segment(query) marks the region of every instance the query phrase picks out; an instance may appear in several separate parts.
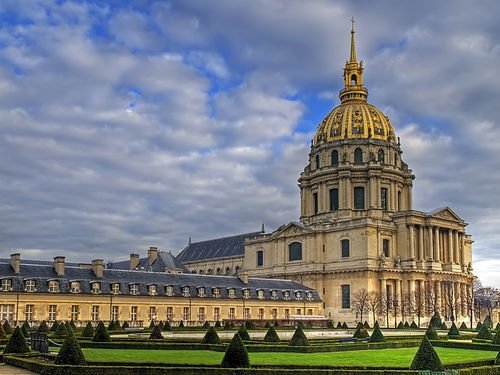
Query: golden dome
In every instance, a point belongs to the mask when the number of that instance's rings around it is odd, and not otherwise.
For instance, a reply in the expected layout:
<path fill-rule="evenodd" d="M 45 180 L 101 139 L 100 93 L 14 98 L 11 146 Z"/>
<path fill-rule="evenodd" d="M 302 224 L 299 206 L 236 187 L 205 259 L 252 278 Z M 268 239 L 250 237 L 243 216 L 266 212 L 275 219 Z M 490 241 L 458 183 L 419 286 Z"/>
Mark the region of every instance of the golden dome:
<path fill-rule="evenodd" d="M 363 61 L 358 62 L 356 56 L 354 33 L 354 20 L 352 20 L 350 60 L 346 62 L 344 70 L 344 87 L 339 94 L 341 104 L 333 109 L 319 125 L 314 138 L 314 145 L 317 145 L 328 142 L 345 139 L 365 139 L 369 138 L 387 141 L 392 143 L 396 143 L 396 137 L 392 126 L 387 116 L 372 105 L 367 103 L 368 92 L 363 85 Z"/>

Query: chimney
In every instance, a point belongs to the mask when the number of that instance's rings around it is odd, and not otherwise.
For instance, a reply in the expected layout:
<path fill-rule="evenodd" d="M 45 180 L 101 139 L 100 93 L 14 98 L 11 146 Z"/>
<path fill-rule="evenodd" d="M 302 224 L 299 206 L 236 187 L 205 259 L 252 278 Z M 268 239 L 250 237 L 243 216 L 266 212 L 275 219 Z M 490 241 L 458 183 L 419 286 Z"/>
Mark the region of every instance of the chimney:
<path fill-rule="evenodd" d="M 244 270 L 246 271 L 244 271 L 240 274 L 238 274 L 238 278 L 245 284 L 248 284 L 248 271 Z"/>
<path fill-rule="evenodd" d="M 150 266 L 157 258 L 158 254 L 158 247 L 149 247 L 148 254 L 149 262 Z"/>
<path fill-rule="evenodd" d="M 13 253 L 15 254 L 11 254 L 11 266 L 16 274 L 20 273 L 20 254 L 18 253 Z"/>
<path fill-rule="evenodd" d="M 104 265 L 104 260 L 102 259 L 95 259 L 91 261 L 92 265 L 92 270 L 97 278 L 101 278 L 103 277 Z"/>
<path fill-rule="evenodd" d="M 65 261 L 65 257 L 63 256 L 58 256 L 54 257 L 54 269 L 58 276 L 64 276 Z"/>
<path fill-rule="evenodd" d="M 139 264 L 140 259 L 139 258 L 139 254 L 130 254 L 130 267 L 129 265 L 130 270 L 132 270 L 136 269 Z"/>

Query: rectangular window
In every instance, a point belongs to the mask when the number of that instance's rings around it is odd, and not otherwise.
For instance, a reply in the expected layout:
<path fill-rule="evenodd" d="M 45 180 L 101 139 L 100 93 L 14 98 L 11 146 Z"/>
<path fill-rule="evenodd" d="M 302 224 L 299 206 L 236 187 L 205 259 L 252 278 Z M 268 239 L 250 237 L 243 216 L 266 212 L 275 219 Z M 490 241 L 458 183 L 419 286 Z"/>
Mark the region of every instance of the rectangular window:
<path fill-rule="evenodd" d="M 264 318 L 264 308 L 259 308 L 258 313 L 258 319 L 263 320 Z"/>
<path fill-rule="evenodd" d="M 275 320 L 277 319 L 278 313 L 277 309 L 275 308 L 274 307 L 271 311 L 272 319 Z"/>
<path fill-rule="evenodd" d="M 218 307 L 214 307 L 213 313 L 213 317 L 214 321 L 219 321 L 220 319 L 220 308 Z"/>
<path fill-rule="evenodd" d="M 138 320 L 138 306 L 131 306 L 130 315 L 130 320 L 135 322 L 136 321 Z"/>
<path fill-rule="evenodd" d="M 26 280 L 25 287 L 27 292 L 35 292 L 36 290 L 36 284 L 35 280 Z"/>
<path fill-rule="evenodd" d="M 166 288 L 166 295 L 169 296 L 174 296 L 174 286 L 170 285 L 169 284 Z"/>
<path fill-rule="evenodd" d="M 388 239 L 383 239 L 383 252 L 385 257 L 389 257 L 390 255 L 390 240 Z"/>
<path fill-rule="evenodd" d="M 182 293 L 183 297 L 189 297 L 190 295 L 190 290 L 189 286 L 186 286 L 182 288 Z"/>
<path fill-rule="evenodd" d="M 50 282 L 49 280 L 48 288 L 49 292 L 58 292 L 59 290 L 59 282 L 55 280 L 51 280 Z"/>
<path fill-rule="evenodd" d="M 79 293 L 80 291 L 80 282 L 76 281 L 72 281 L 70 284 L 70 289 L 71 293 Z"/>
<path fill-rule="evenodd" d="M 244 289 L 243 292 L 243 298 L 248 299 L 250 298 L 250 290 L 248 289 Z"/>
<path fill-rule="evenodd" d="M 1 287 L 2 291 L 8 291 L 12 290 L 12 280 L 10 279 L 2 279 L 1 282 Z"/>
<path fill-rule="evenodd" d="M 235 309 L 236 308 L 232 307 L 230 308 L 229 309 L 228 319 L 230 320 L 234 320 L 235 318 Z"/>
<path fill-rule="evenodd" d="M 139 293 L 139 285 L 137 284 L 130 284 L 129 289 L 130 287 L 130 294 L 133 295 L 138 295 Z"/>
<path fill-rule="evenodd" d="M 206 298 L 205 289 L 204 287 L 203 287 L 199 288 L 198 289 L 198 297 L 204 298 L 205 296 Z"/>
<path fill-rule="evenodd" d="M 339 208 L 339 190 L 336 188 L 329 190 L 330 202 L 330 211 L 337 211 Z"/>
<path fill-rule="evenodd" d="M 185 321 L 189 321 L 190 319 L 190 312 L 189 307 L 183 307 L 183 320 Z"/>
<path fill-rule="evenodd" d="M 153 296 L 157 295 L 157 286 L 154 284 L 148 286 L 148 291 L 149 295 Z"/>
<path fill-rule="evenodd" d="M 257 298 L 260 299 L 264 299 L 264 290 L 261 289 L 257 291 Z"/>
<path fill-rule="evenodd" d="M 149 320 L 151 321 L 155 321 L 157 318 L 157 310 L 155 306 L 150 306 L 149 309 Z"/>
<path fill-rule="evenodd" d="M 345 239 L 341 240 L 341 252 L 342 258 L 345 258 L 350 256 L 350 244 L 348 239 Z"/>
<path fill-rule="evenodd" d="M 34 305 L 32 304 L 28 304 L 26 305 L 25 306 L 25 320 L 29 322 L 34 320 Z"/>
<path fill-rule="evenodd" d="M 113 283 L 112 286 L 112 294 L 120 294 L 120 284 L 118 283 Z"/>
<path fill-rule="evenodd" d="M 112 306 L 111 317 L 112 320 L 114 321 L 118 321 L 119 319 L 119 306 Z"/>
<path fill-rule="evenodd" d="M 198 312 L 198 321 L 205 321 L 205 307 L 199 307 Z"/>
<path fill-rule="evenodd" d="M 228 289 L 228 297 L 231 298 L 235 298 L 235 290 L 233 288 L 229 288 L 231 289 Z"/>
<path fill-rule="evenodd" d="M 307 311 L 307 315 L 313 315 L 313 310 L 312 309 L 308 309 Z"/>
<path fill-rule="evenodd" d="M 99 321 L 99 306 L 97 305 L 93 305 L 92 308 L 91 313 L 91 317 L 92 321 Z"/>
<path fill-rule="evenodd" d="M 244 310 L 244 312 L 243 319 L 247 320 L 250 319 L 250 308 L 245 307 Z"/>
<path fill-rule="evenodd" d="M 216 298 L 220 298 L 221 294 L 220 293 L 220 288 L 214 288 L 213 291 L 213 297 Z"/>
<path fill-rule="evenodd" d="M 297 310 L 296 308 L 296 315 L 301 315 L 302 311 L 299 307 Z"/>
<path fill-rule="evenodd" d="M 341 300 L 342 305 L 342 309 L 350 309 L 350 285 L 341 285 L 342 301 Z"/>
<path fill-rule="evenodd" d="M 57 305 L 49 305 L 48 308 L 48 320 L 52 322 L 57 320 Z"/>
<path fill-rule="evenodd" d="M 381 208 L 384 210 L 388 210 L 388 189 L 386 188 L 381 188 Z"/>
<path fill-rule="evenodd" d="M 257 267 L 262 267 L 264 263 L 264 254 L 263 250 L 258 250 L 256 254 L 256 259 L 257 259 L 256 263 Z"/>
<path fill-rule="evenodd" d="M 294 242 L 290 244 L 289 243 L 288 249 L 289 247 L 289 261 L 297 261 L 302 260 L 302 244 L 299 242 Z"/>
<path fill-rule="evenodd" d="M 318 193 L 313 193 L 313 213 L 316 214 L 319 212 L 318 201 Z"/>
<path fill-rule="evenodd" d="M 14 304 L 0 304 L 0 321 L 8 320 L 9 321 L 13 321 L 14 319 Z"/>
<path fill-rule="evenodd" d="M 284 312 L 285 320 L 288 320 L 290 317 L 290 310 L 288 309 L 284 309 Z"/>
<path fill-rule="evenodd" d="M 76 321 L 80 320 L 79 319 L 80 307 L 79 305 L 71 305 L 71 309 L 70 314 L 71 320 Z"/>
<path fill-rule="evenodd" d="M 166 316 L 167 320 L 172 321 L 174 318 L 173 308 L 172 306 L 168 306 L 166 309 Z"/>
<path fill-rule="evenodd" d="M 365 194 L 364 187 L 355 187 L 354 190 L 354 209 L 365 209 Z"/>

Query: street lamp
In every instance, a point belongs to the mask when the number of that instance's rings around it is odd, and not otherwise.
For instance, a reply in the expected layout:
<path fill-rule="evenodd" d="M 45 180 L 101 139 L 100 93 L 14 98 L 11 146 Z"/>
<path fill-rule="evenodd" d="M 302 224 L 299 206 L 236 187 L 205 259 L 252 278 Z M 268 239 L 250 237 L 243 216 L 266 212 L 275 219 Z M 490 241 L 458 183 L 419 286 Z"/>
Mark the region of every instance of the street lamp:
<path fill-rule="evenodd" d="M 398 302 L 397 298 L 394 298 L 393 302 L 394 312 L 394 325 L 396 329 L 397 327 L 397 312 Z"/>

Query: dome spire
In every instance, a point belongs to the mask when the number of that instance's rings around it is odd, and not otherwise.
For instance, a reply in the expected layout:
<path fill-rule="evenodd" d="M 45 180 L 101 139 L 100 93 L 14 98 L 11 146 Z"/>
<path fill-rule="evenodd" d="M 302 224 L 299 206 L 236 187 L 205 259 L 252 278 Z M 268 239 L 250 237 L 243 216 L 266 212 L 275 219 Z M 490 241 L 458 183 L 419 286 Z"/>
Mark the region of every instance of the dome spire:
<path fill-rule="evenodd" d="M 350 62 L 353 63 L 357 62 L 355 44 L 355 39 L 354 35 L 355 35 L 354 25 L 355 21 L 354 18 L 351 18 L 352 27 L 351 30 L 351 43 L 350 58 Z"/>
<path fill-rule="evenodd" d="M 340 91 L 339 97 L 342 103 L 348 101 L 359 101 L 366 102 L 368 93 L 366 89 L 363 85 L 363 60 L 358 63 L 357 59 L 355 45 L 354 17 L 351 20 L 351 37 L 350 60 L 346 62 L 344 70 L 344 89 Z"/>

